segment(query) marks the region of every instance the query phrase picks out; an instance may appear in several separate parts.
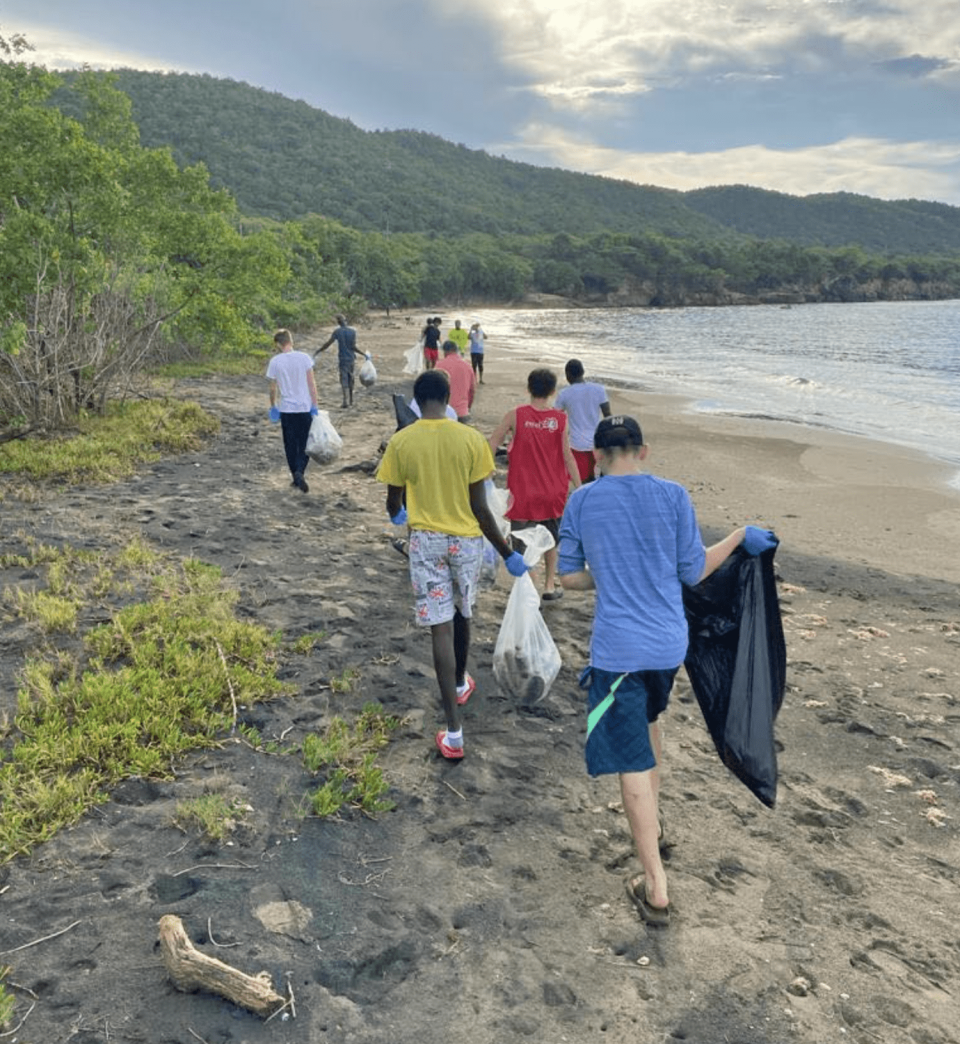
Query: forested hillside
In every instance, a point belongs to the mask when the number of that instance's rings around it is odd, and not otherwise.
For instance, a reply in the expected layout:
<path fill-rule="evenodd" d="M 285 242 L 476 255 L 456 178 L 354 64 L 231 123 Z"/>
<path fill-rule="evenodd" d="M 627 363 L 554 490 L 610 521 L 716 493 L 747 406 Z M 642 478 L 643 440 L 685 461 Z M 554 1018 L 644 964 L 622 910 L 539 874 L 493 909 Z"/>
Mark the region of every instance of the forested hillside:
<path fill-rule="evenodd" d="M 819 194 L 801 197 L 739 185 L 713 187 L 684 193 L 685 204 L 737 232 L 755 237 L 780 239 L 804 245 L 837 246 L 855 244 L 868 250 L 887 254 L 957 252 L 960 248 L 960 208 L 914 199 L 891 202 L 849 193 Z"/>
<path fill-rule="evenodd" d="M 583 304 L 659 306 L 928 299 L 960 296 L 960 209 L 911 201 L 893 203 L 847 195 L 799 198 L 737 186 L 686 193 L 512 162 L 413 130 L 368 132 L 301 102 L 235 82 L 202 75 L 148 73 L 126 70 L 116 74 L 83 73 L 128 100 L 145 149 L 170 152 L 183 169 L 202 163 L 212 185 L 236 199 L 236 230 L 242 235 L 291 244 L 290 260 L 297 280 L 362 304 L 411 306 L 446 301 L 517 301 L 539 294 L 558 295 Z M 52 99 L 62 112 L 95 130 L 98 112 L 89 108 L 89 91 L 71 89 L 68 83 Z"/>
<path fill-rule="evenodd" d="M 622 231 L 656 230 L 671 235 L 719 235 L 723 230 L 715 221 L 688 209 L 676 192 L 509 161 L 415 130 L 369 132 L 299 101 L 233 81 L 202 75 L 149 73 L 123 69 L 117 73 L 117 86 L 130 96 L 144 146 L 170 146 L 176 159 L 184 165 L 204 162 L 215 184 L 229 189 L 245 212 L 287 221 L 315 212 L 359 229 L 387 232 L 433 232 L 446 235 L 472 232 L 537 234 L 548 230 L 582 234 L 615 227 Z"/>
<path fill-rule="evenodd" d="M 913 200 L 890 202 L 843 193 L 800 198 L 743 186 L 718 187 L 686 193 L 509 161 L 414 130 L 368 132 L 302 102 L 241 83 L 202 75 L 153 73 L 121 70 L 116 84 L 129 95 L 144 146 L 170 146 L 181 165 L 204 162 L 215 185 L 228 188 L 244 212 L 287 221 L 314 212 L 360 230 L 458 235 L 472 233 L 538 235 L 562 232 L 578 237 L 606 231 L 629 234 L 650 233 L 701 240 L 729 240 L 745 236 L 827 247 L 854 245 L 885 254 L 960 253 L 960 208 Z"/>

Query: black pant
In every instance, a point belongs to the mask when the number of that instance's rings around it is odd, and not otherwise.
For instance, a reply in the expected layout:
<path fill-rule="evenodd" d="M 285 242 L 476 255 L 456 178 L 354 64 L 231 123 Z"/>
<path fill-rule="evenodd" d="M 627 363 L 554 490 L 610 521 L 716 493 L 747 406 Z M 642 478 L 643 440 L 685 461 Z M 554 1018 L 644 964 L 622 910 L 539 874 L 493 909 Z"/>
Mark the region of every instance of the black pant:
<path fill-rule="evenodd" d="M 294 413 L 282 412 L 280 418 L 285 454 L 292 475 L 305 472 L 309 459 L 306 453 L 307 438 L 311 426 L 312 418 L 310 412 L 300 413 Z"/>
<path fill-rule="evenodd" d="M 484 357 L 483 353 L 471 353 L 470 357 L 472 368 L 475 374 L 479 374 L 482 379 Z"/>

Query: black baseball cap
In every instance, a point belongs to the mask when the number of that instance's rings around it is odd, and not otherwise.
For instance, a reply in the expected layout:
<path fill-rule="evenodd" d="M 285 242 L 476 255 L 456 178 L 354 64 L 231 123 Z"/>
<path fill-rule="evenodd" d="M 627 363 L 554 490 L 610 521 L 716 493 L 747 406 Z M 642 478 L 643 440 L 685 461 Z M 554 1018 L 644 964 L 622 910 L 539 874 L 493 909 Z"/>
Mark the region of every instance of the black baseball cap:
<path fill-rule="evenodd" d="M 595 429 L 594 440 L 594 447 L 601 450 L 617 448 L 639 447 L 643 445 L 643 438 L 641 429 L 638 423 L 634 418 L 624 415 L 615 415 L 602 419 Z"/>

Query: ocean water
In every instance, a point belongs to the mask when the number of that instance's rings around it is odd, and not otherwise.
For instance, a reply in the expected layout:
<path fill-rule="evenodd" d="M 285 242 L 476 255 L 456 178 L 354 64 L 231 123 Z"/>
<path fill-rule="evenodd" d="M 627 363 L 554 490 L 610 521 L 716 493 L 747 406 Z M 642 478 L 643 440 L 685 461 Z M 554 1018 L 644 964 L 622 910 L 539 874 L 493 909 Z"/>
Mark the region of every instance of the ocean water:
<path fill-rule="evenodd" d="M 575 356 L 583 360 L 589 379 L 612 380 L 654 393 L 684 395 L 694 411 L 797 423 L 885 441 L 919 450 L 958 469 L 952 485 L 960 487 L 960 301 L 665 309 L 485 311 L 476 314 L 488 335 L 490 366 L 504 340 L 516 349 L 533 351 L 561 373 L 566 360 Z"/>

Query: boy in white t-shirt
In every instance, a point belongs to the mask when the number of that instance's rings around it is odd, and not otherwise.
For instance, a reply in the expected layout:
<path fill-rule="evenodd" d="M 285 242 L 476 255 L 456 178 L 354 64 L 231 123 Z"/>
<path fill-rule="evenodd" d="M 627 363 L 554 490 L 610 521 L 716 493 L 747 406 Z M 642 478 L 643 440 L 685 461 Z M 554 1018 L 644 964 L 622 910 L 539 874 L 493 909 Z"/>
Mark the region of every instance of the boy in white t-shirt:
<path fill-rule="evenodd" d="M 308 353 L 293 350 L 292 336 L 288 330 L 282 328 L 273 336 L 277 351 L 268 364 L 266 376 L 270 382 L 269 401 L 269 416 L 272 423 L 280 422 L 286 459 L 293 478 L 292 484 L 306 494 L 310 489 L 303 475 L 310 460 L 305 451 L 312 418 L 318 414 L 318 401 L 313 371 L 314 360 Z"/>
<path fill-rule="evenodd" d="M 570 446 L 579 472 L 581 483 L 590 481 L 595 477 L 594 434 L 599 419 L 611 416 L 610 404 L 604 387 L 598 383 L 585 381 L 583 363 L 576 359 L 570 359 L 565 366 L 565 375 L 569 385 L 562 389 L 555 400 L 556 408 L 564 410 L 568 417 Z"/>

